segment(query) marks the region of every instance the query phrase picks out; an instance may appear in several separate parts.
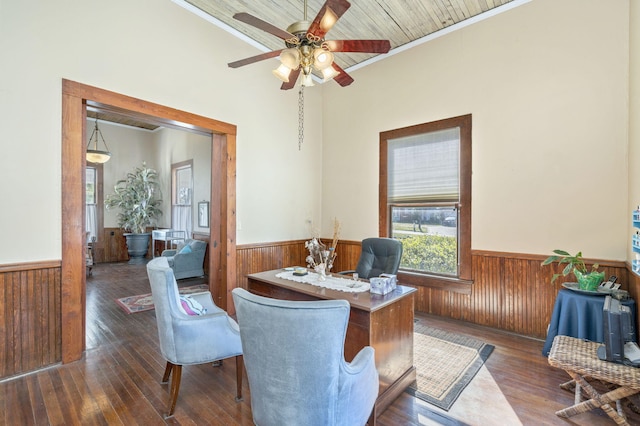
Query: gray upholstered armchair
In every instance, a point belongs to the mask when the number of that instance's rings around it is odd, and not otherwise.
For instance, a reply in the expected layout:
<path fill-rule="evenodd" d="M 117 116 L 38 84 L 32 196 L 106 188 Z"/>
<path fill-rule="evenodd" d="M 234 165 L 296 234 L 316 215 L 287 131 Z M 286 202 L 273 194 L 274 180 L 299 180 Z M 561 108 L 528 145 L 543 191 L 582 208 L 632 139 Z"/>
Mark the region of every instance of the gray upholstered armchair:
<path fill-rule="evenodd" d="M 166 383 L 173 372 L 167 417 L 173 415 L 180 386 L 182 366 L 212 362 L 236 356 L 237 401 L 242 399 L 242 375 L 243 365 L 241 340 L 237 323 L 222 310 L 215 305 L 208 291 L 196 294 L 190 294 L 188 298 L 181 299 L 172 269 L 168 266 L 167 257 L 158 257 L 147 263 L 147 272 L 151 287 L 153 300 L 155 307 L 161 353 L 167 362 L 162 382 Z M 206 312 L 194 312 L 195 306 L 206 309 Z M 183 299 L 189 301 L 189 305 L 183 304 Z"/>
<path fill-rule="evenodd" d="M 362 249 L 360 258 L 355 270 L 341 271 L 340 274 L 345 274 L 358 273 L 359 278 L 370 279 L 368 278 L 377 277 L 384 273 L 396 275 L 400 266 L 403 250 L 402 244 L 399 240 L 390 238 L 367 238 L 362 241 Z"/>
<path fill-rule="evenodd" d="M 370 416 L 378 394 L 379 385 L 373 347 L 364 347 L 349 364 L 344 360 L 344 346 L 350 306 L 346 300 L 317 301 L 305 302 L 277 300 L 254 295 L 241 288 L 236 288 L 232 291 L 243 346 L 245 363 L 251 395 L 251 406 L 254 423 L 259 426 L 303 425 L 307 426 L 364 425 Z"/>
<path fill-rule="evenodd" d="M 162 256 L 167 258 L 169 265 L 173 270 L 176 279 L 180 279 L 203 276 L 204 272 L 203 265 L 207 244 L 205 241 L 189 239 L 178 245 L 176 249 L 163 250 Z"/>

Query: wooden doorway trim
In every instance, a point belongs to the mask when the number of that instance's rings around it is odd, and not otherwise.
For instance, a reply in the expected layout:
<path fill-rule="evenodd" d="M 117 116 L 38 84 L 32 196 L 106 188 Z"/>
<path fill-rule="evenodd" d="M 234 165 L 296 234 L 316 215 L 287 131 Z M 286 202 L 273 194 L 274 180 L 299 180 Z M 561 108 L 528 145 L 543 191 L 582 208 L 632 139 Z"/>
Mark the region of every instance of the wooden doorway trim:
<path fill-rule="evenodd" d="M 209 262 L 209 285 L 217 305 L 224 309 L 232 309 L 231 292 L 236 283 L 235 270 L 236 258 L 235 236 L 236 228 L 235 208 L 236 168 L 235 163 L 236 141 L 236 126 L 215 120 L 127 96 L 64 79 L 62 83 L 62 162 L 61 166 L 62 202 L 62 258 L 61 267 L 62 293 L 61 310 L 62 362 L 66 363 L 80 359 L 85 348 L 86 321 L 85 317 L 86 293 L 84 225 L 85 221 L 84 201 L 85 197 L 85 131 L 87 106 L 118 112 L 133 117 L 157 123 L 163 126 L 191 131 L 211 136 L 212 144 L 211 175 L 211 192 Z"/>

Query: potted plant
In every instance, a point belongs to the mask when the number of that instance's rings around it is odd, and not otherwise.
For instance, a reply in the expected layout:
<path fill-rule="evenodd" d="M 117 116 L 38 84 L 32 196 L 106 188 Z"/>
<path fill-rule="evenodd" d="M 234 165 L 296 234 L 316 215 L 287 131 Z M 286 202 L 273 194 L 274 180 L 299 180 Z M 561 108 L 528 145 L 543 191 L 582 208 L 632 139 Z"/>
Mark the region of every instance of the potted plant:
<path fill-rule="evenodd" d="M 583 290 L 596 291 L 601 282 L 604 280 L 605 273 L 598 271 L 599 264 L 593 264 L 589 271 L 580 252 L 574 255 L 562 250 L 557 249 L 553 251 L 554 255 L 550 256 L 542 262 L 543 266 L 556 262 L 561 265 L 566 264 L 561 273 L 554 273 L 552 280 L 552 284 L 559 276 L 566 276 L 573 273 L 578 283 L 579 288 Z"/>
<path fill-rule="evenodd" d="M 161 205 L 162 201 L 158 180 L 158 174 L 156 170 L 147 167 L 144 161 L 141 167 L 137 167 L 127 174 L 125 179 L 117 181 L 114 188 L 114 193 L 107 196 L 104 204 L 107 209 L 119 208 L 118 224 L 125 232 L 126 242 L 130 258 L 129 263 L 143 263 L 147 252 L 151 233 L 146 232 L 148 227 L 154 224 L 156 218 L 162 215 Z"/>

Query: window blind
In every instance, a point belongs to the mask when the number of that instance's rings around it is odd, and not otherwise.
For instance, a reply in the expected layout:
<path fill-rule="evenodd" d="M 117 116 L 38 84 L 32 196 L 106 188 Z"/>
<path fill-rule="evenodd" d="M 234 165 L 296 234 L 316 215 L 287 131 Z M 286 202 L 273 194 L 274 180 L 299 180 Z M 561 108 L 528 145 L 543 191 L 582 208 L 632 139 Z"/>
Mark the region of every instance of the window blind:
<path fill-rule="evenodd" d="M 445 201 L 459 201 L 459 159 L 460 131 L 459 127 L 416 135 L 388 140 L 388 203 L 404 202 Z"/>

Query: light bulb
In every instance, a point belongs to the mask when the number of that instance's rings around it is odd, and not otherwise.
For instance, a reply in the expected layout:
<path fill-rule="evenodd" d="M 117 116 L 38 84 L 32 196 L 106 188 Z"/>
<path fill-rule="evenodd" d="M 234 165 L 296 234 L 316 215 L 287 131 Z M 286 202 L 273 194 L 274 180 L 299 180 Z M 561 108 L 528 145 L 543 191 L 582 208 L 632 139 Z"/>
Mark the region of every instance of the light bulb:
<path fill-rule="evenodd" d="M 301 86 L 309 87 L 314 86 L 313 80 L 312 79 L 311 74 L 303 74 L 302 78 L 301 79 Z"/>
<path fill-rule="evenodd" d="M 316 48 L 313 53 L 314 57 L 314 66 L 319 70 L 324 70 L 332 64 L 333 60 L 333 55 L 330 51 L 320 48 Z"/>
<path fill-rule="evenodd" d="M 323 77 L 325 81 L 327 81 L 339 75 L 339 72 L 337 71 L 332 67 L 328 67 L 323 70 L 322 71 Z"/>
<path fill-rule="evenodd" d="M 283 64 L 281 64 L 278 68 L 272 71 L 273 74 L 279 79 L 286 83 L 290 82 L 289 81 L 289 77 L 291 70 L 290 68 Z"/>
<path fill-rule="evenodd" d="M 280 55 L 280 59 L 281 63 L 290 69 L 295 69 L 299 66 L 300 60 L 300 54 L 296 48 L 289 48 L 282 51 Z"/>

